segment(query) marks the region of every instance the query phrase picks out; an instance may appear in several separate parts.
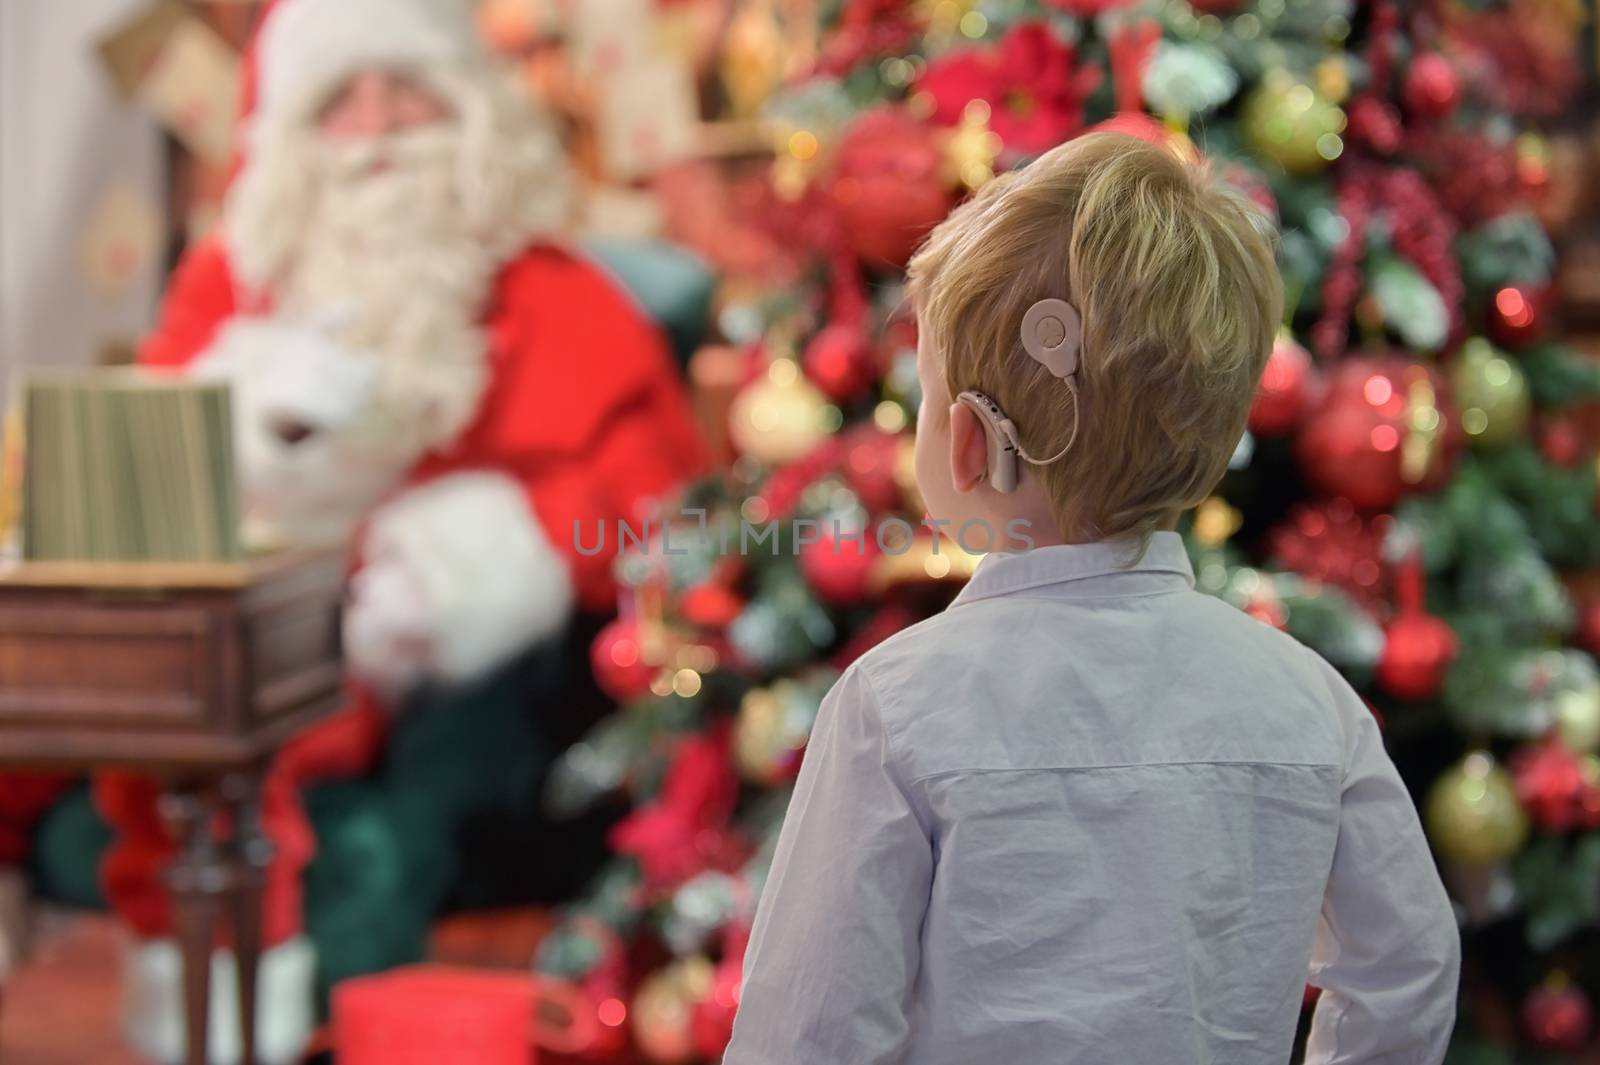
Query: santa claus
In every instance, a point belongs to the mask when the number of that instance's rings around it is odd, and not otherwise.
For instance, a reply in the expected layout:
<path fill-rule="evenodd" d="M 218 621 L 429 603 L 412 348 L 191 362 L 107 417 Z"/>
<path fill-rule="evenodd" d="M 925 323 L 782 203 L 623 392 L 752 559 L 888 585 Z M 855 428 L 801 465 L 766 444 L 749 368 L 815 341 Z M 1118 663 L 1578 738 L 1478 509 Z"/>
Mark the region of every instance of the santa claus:
<path fill-rule="evenodd" d="M 616 602 L 608 558 L 576 550 L 575 524 L 633 519 L 705 461 L 677 372 L 657 334 L 605 275 L 556 241 L 566 214 L 568 180 L 557 138 L 478 42 L 466 0 L 282 0 L 267 10 L 253 52 L 241 160 L 219 235 L 193 248 L 174 275 L 158 327 L 141 352 L 144 363 L 229 381 L 234 387 L 237 446 L 252 536 L 276 542 L 351 545 L 355 565 L 344 636 L 351 679 L 348 709 L 284 749 L 267 779 L 265 823 L 278 848 L 268 885 L 260 1060 L 291 1061 L 310 1031 L 314 947 L 303 933 L 301 874 L 316 851 L 355 847 L 338 891 L 391 891 L 383 929 L 364 930 L 343 919 L 319 923 L 348 939 L 383 935 L 409 945 L 360 955 L 346 970 L 406 960 L 450 882 L 435 869 L 411 877 L 404 861 L 384 861 L 370 819 L 353 831 L 313 833 L 300 799 L 310 782 L 372 773 L 389 732 L 407 728 L 395 711 L 418 692 L 471 692 L 565 628 L 574 609 L 606 610 Z M 105 776 L 96 797 L 119 836 L 101 871 L 108 895 L 139 938 L 128 974 L 130 1036 L 152 1060 L 176 1060 L 181 1050 L 179 967 L 159 872 L 171 854 L 148 780 Z M 213 1061 L 239 1060 L 229 994 L 214 995 Z M 472 802 L 473 787 L 457 786 L 411 800 L 429 818 Z M 463 760 L 448 729 L 425 752 L 430 766 Z M 424 833 L 396 803 L 383 831 Z M 448 834 L 453 818 L 440 815 L 433 830 Z M 467 779 L 490 772 L 465 763 Z"/>

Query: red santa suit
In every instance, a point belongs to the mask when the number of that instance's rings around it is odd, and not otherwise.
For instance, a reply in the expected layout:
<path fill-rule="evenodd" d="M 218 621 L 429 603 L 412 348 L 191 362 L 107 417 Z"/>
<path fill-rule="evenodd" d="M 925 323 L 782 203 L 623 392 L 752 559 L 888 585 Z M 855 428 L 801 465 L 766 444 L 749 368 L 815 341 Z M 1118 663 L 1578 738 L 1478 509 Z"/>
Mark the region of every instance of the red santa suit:
<path fill-rule="evenodd" d="M 578 551 L 577 524 L 592 545 L 596 524 L 640 519 L 642 508 L 702 469 L 707 460 L 678 371 L 658 334 L 612 279 L 547 236 L 524 194 L 491 188 L 532 234 L 495 254 L 463 373 L 421 409 L 438 417 L 391 424 L 436 426 L 375 464 L 373 442 L 392 430 L 384 422 L 348 446 L 333 429 L 309 441 L 313 456 L 276 485 L 286 495 L 348 459 L 350 472 L 331 477 L 338 493 L 301 500 L 302 517 L 356 505 L 350 543 L 355 569 L 403 573 L 428 617 L 427 675 L 449 682 L 480 676 L 563 627 L 574 606 L 603 612 L 616 603 L 609 554 Z M 210 366 L 235 376 L 235 416 L 260 428 L 261 447 L 302 448 L 300 432 L 365 416 L 341 392 L 406 405 L 405 378 L 364 388 L 392 371 L 387 351 L 341 353 L 336 338 L 321 346 L 301 318 L 286 324 L 268 245 L 291 220 L 259 194 L 250 218 L 235 220 L 236 201 L 221 234 L 192 248 L 173 276 L 156 329 L 141 350 L 144 365 L 183 371 Z M 488 67 L 457 0 L 283 0 L 266 18 L 251 65 L 257 112 L 253 141 L 235 190 L 280 137 L 300 136 L 314 122 L 311 102 L 358 69 L 409 69 L 452 104 L 462 127 L 504 125 L 476 96 L 478 69 Z M 359 659 L 345 710 L 289 743 L 272 765 L 264 797 L 266 830 L 278 847 L 268 884 L 264 931 L 269 947 L 291 943 L 301 928 L 300 876 L 315 848 L 298 796 L 307 782 L 367 772 L 382 748 L 394 686 L 363 683 Z M 154 810 L 155 786 L 120 774 L 97 781 L 97 801 L 119 835 L 101 870 L 109 899 L 140 937 L 170 937 L 172 917 L 158 878 L 172 848 Z M 492 182 L 496 157 L 463 157 L 462 180 Z M 309 424 L 284 429 L 280 399 Z M 347 625 L 347 647 L 358 660 L 364 636 Z M 329 541 L 342 530 L 337 521 L 308 537 Z M 365 611 L 380 630 L 387 622 L 381 607 Z M 560 185 L 559 161 L 551 158 L 549 185 Z M 431 381 L 425 357 L 413 377 Z M 248 496 L 251 456 L 242 457 Z M 384 658 L 381 639 L 367 658 Z M 531 151 L 524 135 L 514 150 Z"/>

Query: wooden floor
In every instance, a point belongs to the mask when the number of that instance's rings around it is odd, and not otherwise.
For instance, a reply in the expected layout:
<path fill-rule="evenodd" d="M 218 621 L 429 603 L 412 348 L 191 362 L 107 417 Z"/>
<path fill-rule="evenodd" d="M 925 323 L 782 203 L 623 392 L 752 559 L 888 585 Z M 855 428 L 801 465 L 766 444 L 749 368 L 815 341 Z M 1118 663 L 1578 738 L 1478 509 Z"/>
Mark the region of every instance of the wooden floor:
<path fill-rule="evenodd" d="M 122 945 L 121 933 L 110 917 L 47 910 L 35 911 L 31 954 L 0 990 L 0 1065 L 152 1065 L 131 1055 L 121 1045 L 118 1014 Z M 548 913 L 531 909 L 460 917 L 442 921 L 433 934 L 430 953 L 435 961 L 494 968 L 523 969 L 553 922 Z"/>
<path fill-rule="evenodd" d="M 40 913 L 35 924 L 33 948 L 26 964 L 13 973 L 0 993 L 0 1062 L 4 1065 L 147 1065 L 122 1049 L 118 1029 L 118 989 L 122 954 L 118 929 L 109 918 L 48 912 Z"/>

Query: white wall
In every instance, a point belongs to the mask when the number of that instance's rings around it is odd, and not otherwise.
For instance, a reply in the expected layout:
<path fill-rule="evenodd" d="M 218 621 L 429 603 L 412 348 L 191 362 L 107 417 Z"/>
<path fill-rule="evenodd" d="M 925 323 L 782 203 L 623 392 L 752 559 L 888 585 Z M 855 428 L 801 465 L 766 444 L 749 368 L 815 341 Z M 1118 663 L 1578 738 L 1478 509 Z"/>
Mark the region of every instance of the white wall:
<path fill-rule="evenodd" d="M 0 368 L 0 393 L 17 365 L 92 363 L 107 342 L 137 339 L 151 323 L 163 263 L 155 261 L 124 294 L 112 302 L 90 290 L 78 264 L 83 223 L 108 188 L 119 182 L 131 183 L 165 211 L 161 139 L 154 123 L 118 96 L 99 64 L 94 45 L 100 37 L 148 0 L 0 0 Z"/>

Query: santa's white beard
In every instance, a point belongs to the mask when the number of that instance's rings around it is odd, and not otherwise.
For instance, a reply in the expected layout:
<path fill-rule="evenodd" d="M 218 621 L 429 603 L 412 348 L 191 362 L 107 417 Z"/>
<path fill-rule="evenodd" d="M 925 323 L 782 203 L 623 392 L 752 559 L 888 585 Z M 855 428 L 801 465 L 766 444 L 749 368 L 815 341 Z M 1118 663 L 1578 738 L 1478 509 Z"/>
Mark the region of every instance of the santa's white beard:
<path fill-rule="evenodd" d="M 499 269 L 532 242 L 559 233 L 567 216 L 567 170 L 559 137 L 514 81 L 478 64 L 443 64 L 413 71 L 452 108 L 448 122 L 360 144 L 330 143 L 317 129 L 315 110 L 329 85 L 303 84 L 298 99 L 255 115 L 248 129 L 248 160 L 229 193 L 224 222 L 230 267 L 245 302 L 267 307 L 267 318 L 243 316 L 237 353 L 215 352 L 215 370 L 239 382 L 235 413 L 268 408 L 267 419 L 237 418 L 241 434 L 257 433 L 252 446 L 240 448 L 241 478 L 263 518 L 294 539 L 339 539 L 399 485 L 424 453 L 454 442 L 478 414 L 489 375 L 486 337 L 480 325 Z M 272 428 L 286 421 L 321 425 L 325 430 L 291 443 Z M 336 397 L 337 382 L 352 386 Z"/>
<path fill-rule="evenodd" d="M 376 361 L 375 401 L 358 430 L 369 441 L 416 454 L 452 440 L 468 425 L 480 402 L 488 371 L 480 319 L 501 255 L 472 230 L 459 196 L 459 132 L 451 123 L 349 144 L 317 140 L 313 154 L 314 179 L 305 185 L 316 199 L 301 216 L 308 221 L 273 296 L 278 317 L 324 329 L 339 345 Z"/>

